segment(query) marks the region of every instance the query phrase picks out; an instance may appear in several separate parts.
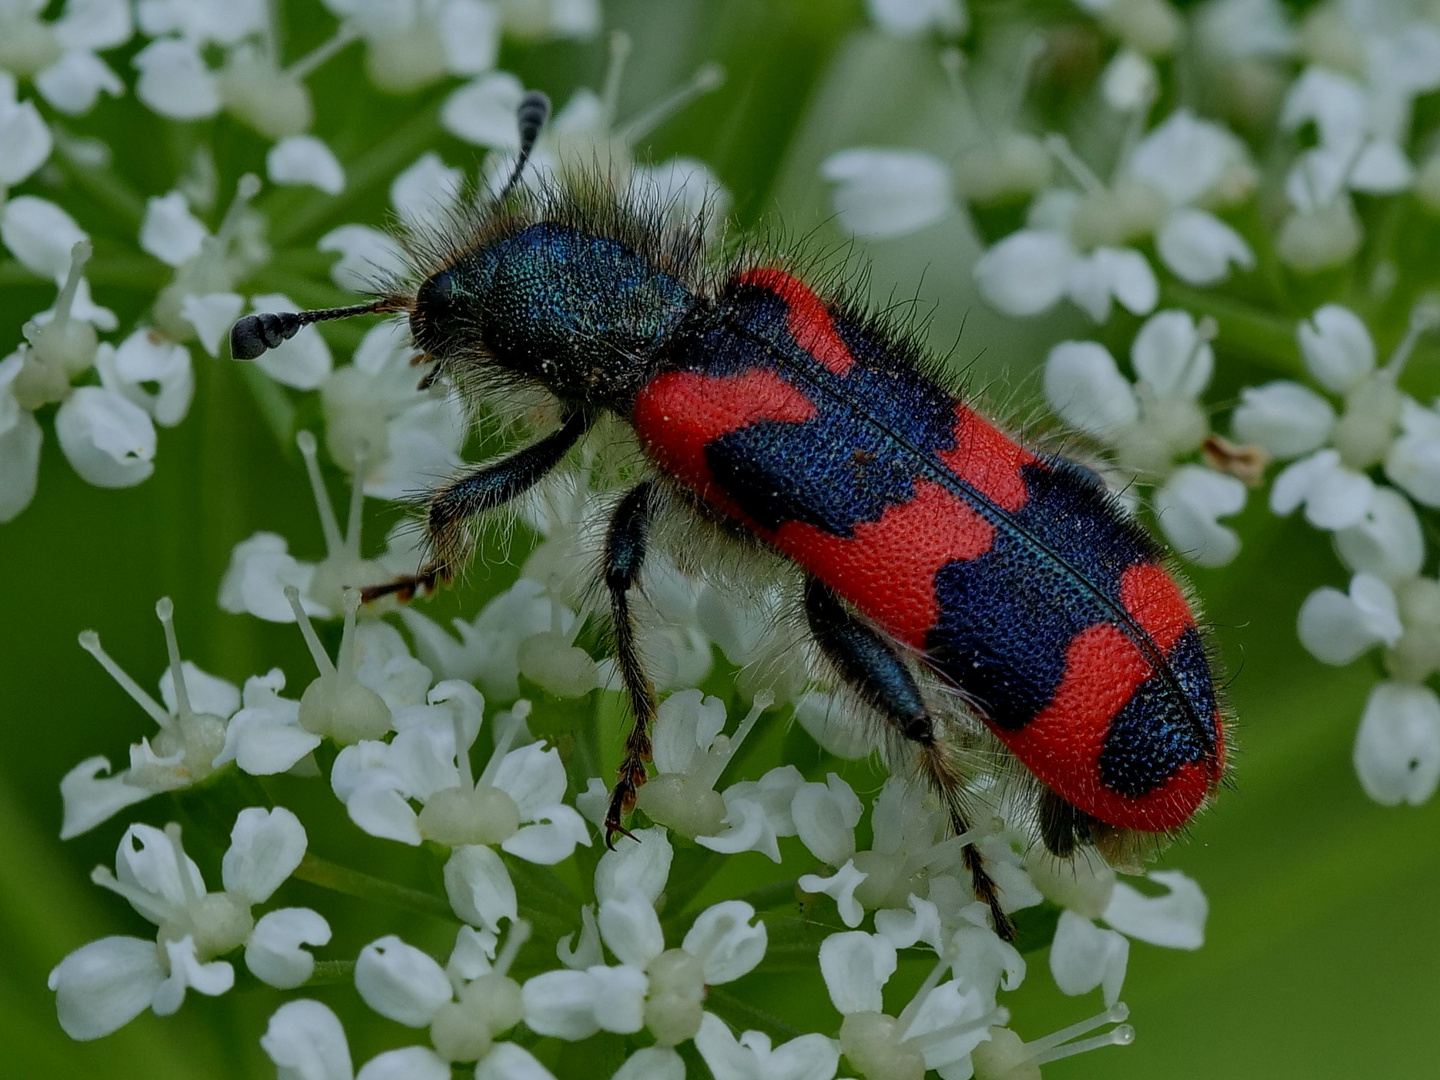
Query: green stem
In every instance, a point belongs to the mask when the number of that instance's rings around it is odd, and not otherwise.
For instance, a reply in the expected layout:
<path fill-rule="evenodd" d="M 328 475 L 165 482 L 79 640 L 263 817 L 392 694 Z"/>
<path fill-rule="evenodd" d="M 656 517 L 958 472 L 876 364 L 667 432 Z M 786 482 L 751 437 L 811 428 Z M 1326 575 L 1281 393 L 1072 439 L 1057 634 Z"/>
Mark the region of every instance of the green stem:
<path fill-rule="evenodd" d="M 376 878 L 364 873 L 334 864 L 307 853 L 293 874 L 295 878 L 345 895 L 442 919 L 451 922 L 457 921 L 448 903 L 440 897 Z"/>

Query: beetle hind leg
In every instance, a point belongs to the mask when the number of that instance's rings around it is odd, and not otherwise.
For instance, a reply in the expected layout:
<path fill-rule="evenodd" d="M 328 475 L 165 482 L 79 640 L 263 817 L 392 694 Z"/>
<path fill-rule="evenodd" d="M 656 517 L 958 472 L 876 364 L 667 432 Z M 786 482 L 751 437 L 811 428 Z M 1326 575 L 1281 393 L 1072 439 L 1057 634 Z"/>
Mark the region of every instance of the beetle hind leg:
<path fill-rule="evenodd" d="M 900 736 L 918 747 L 918 769 L 944 804 L 955 835 L 969 833 L 971 814 L 966 806 L 964 782 L 948 742 L 937 729 L 912 673 L 888 642 L 849 611 L 832 589 L 813 577 L 805 585 L 805 607 L 809 627 L 818 645 L 845 681 L 870 705 L 877 710 Z M 1001 905 L 998 886 L 990 873 L 984 857 L 973 842 L 962 848 L 962 858 L 977 898 L 989 906 L 997 934 L 1006 941 L 1014 939 L 1015 927 Z"/>

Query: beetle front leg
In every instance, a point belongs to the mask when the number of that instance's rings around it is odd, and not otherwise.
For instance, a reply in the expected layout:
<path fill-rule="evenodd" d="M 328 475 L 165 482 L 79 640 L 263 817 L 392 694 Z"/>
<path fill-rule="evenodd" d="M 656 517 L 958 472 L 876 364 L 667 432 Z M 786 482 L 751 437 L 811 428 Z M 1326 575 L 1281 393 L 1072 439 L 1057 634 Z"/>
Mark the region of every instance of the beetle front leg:
<path fill-rule="evenodd" d="M 456 570 L 468 562 L 473 546 L 469 527 L 478 515 L 503 505 L 527 491 L 551 472 L 593 424 L 594 414 L 578 411 L 570 413 L 562 427 L 549 435 L 499 461 L 478 468 L 432 493 L 428 498 L 425 525 L 432 557 L 417 573 L 362 590 L 362 599 L 367 603 L 386 595 L 397 594 L 406 601 L 420 591 L 433 591 L 438 582 L 451 580 Z"/>
<path fill-rule="evenodd" d="M 625 746 L 625 753 L 611 796 L 605 824 L 607 846 L 612 846 L 615 833 L 629 835 L 621 819 L 633 809 L 638 788 L 647 781 L 647 765 L 652 756 L 650 729 L 656 714 L 655 691 L 645 672 L 636 641 L 628 592 L 638 581 L 646 553 L 649 529 L 658 502 L 654 483 L 646 481 L 633 488 L 618 505 L 611 519 L 604 555 L 604 581 L 610 596 L 616 660 L 633 713 L 633 722 Z"/>

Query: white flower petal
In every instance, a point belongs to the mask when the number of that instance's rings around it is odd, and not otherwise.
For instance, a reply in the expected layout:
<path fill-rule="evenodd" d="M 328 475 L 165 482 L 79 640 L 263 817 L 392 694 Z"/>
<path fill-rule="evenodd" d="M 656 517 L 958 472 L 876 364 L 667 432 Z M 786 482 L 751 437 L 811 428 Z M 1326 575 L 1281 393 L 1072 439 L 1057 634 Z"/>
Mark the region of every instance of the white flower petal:
<path fill-rule="evenodd" d="M 843 922 L 850 927 L 858 926 L 863 919 L 864 909 L 854 897 L 855 889 L 869 876 L 855 867 L 853 860 L 848 860 L 828 878 L 813 874 L 802 875 L 798 881 L 799 888 L 807 892 L 830 895 L 836 902 Z"/>
<path fill-rule="evenodd" d="M 1157 250 L 1162 262 L 1178 277 L 1189 284 L 1203 286 L 1215 284 L 1228 276 L 1232 265 L 1250 271 L 1256 267 L 1256 258 L 1250 246 L 1235 229 L 1208 211 L 1191 208 L 1181 208 L 1170 214 L 1156 237 Z"/>
<path fill-rule="evenodd" d="M 1240 541 L 1236 531 L 1218 523 L 1218 518 L 1234 515 L 1243 509 L 1247 495 L 1246 486 L 1238 478 L 1196 465 L 1181 465 L 1154 494 L 1153 503 L 1157 519 L 1168 540 L 1181 556 L 1197 565 L 1211 567 L 1225 565 L 1239 552 Z"/>
<path fill-rule="evenodd" d="M 38 471 L 43 433 L 32 413 L 17 407 L 15 419 L 11 426 L 0 432 L 0 524 L 11 521 L 28 506 L 33 499 L 38 483 Z M 4 395 L 0 393 L 0 407 L 3 407 Z"/>
<path fill-rule="evenodd" d="M 882 988 L 897 968 L 897 953 L 894 945 L 881 936 L 856 931 L 829 935 L 820 945 L 819 964 L 832 1003 L 842 1015 L 865 1011 L 884 1012 Z"/>
<path fill-rule="evenodd" d="M 444 47 L 448 72 L 457 75 L 476 75 L 493 67 L 498 56 L 503 7 L 480 0 L 449 0 L 438 10 L 437 25 Z"/>
<path fill-rule="evenodd" d="M 164 117 L 177 120 L 190 120 L 213 116 L 219 111 L 221 103 L 217 84 L 195 45 L 178 39 L 165 38 L 153 41 L 134 57 L 133 62 L 140 72 L 135 95 L 147 106 Z"/>
<path fill-rule="evenodd" d="M 84 833 L 112 817 L 122 809 L 148 798 L 153 792 L 148 788 L 127 783 L 124 774 L 101 777 L 101 773 L 109 773 L 111 766 L 104 756 L 96 756 L 87 759 L 69 771 L 61 780 L 60 787 L 64 811 L 60 839 L 69 839 Z"/>
<path fill-rule="evenodd" d="M 145 392 L 142 402 L 157 422 L 165 426 L 176 426 L 188 412 L 195 385 L 189 350 L 146 327 L 141 327 L 130 334 L 117 349 L 115 355 L 115 372 L 130 385 L 151 382 L 159 384 L 159 391 L 153 395 Z"/>
<path fill-rule="evenodd" d="M 663 932 L 652 902 L 639 893 L 632 893 L 623 898 L 609 898 L 599 904 L 598 925 L 604 942 L 620 962 L 642 970 L 665 949 Z"/>
<path fill-rule="evenodd" d="M 1384 465 L 1387 477 L 1420 504 L 1429 507 L 1440 507 L 1440 437 L 1426 434 L 1404 434 L 1393 443 L 1386 457 Z"/>
<path fill-rule="evenodd" d="M 1113 1005 L 1118 998 L 1128 962 L 1129 943 L 1122 934 L 1100 928 L 1073 912 L 1066 910 L 1061 913 L 1050 952 L 1050 965 L 1057 987 L 1067 995 L 1079 995 L 1103 985 L 1106 1006 Z"/>
<path fill-rule="evenodd" d="M 0 188 L 15 186 L 27 179 L 48 159 L 53 148 L 53 139 L 50 131 L 33 102 L 13 103 L 13 86 L 9 101 L 0 96 Z"/>
<path fill-rule="evenodd" d="M 1379 579 L 1368 578 L 1388 594 L 1388 613 L 1383 601 L 1373 597 L 1370 611 L 1357 603 L 1353 595 L 1347 595 L 1333 588 L 1323 587 L 1312 592 L 1302 604 L 1297 620 L 1297 630 L 1301 642 L 1309 652 L 1322 662 L 1339 666 L 1350 663 L 1366 651 L 1388 638 L 1390 643 L 1397 640 L 1402 630 L 1393 593 Z M 1356 575 L 1356 583 L 1369 575 Z"/>
<path fill-rule="evenodd" d="M 1260 446 L 1277 459 L 1295 458 L 1311 453 L 1324 445 L 1335 422 L 1336 414 L 1329 402 L 1309 388 L 1289 380 L 1278 380 L 1259 386 L 1242 388 L 1240 402 L 1232 417 L 1232 431 L 1236 439 L 1243 444 Z"/>
<path fill-rule="evenodd" d="M 1112 58 L 1101 75 L 1102 94 L 1111 108 L 1121 112 L 1128 112 L 1149 106 L 1154 102 L 1159 86 L 1159 76 L 1155 63 L 1146 56 L 1130 48 L 1121 48 Z"/>
<path fill-rule="evenodd" d="M 922 151 L 856 147 L 834 153 L 819 167 L 822 178 L 836 185 L 832 193 L 832 204 L 842 227 L 855 235 L 874 238 L 893 237 L 916 231 L 941 219 L 952 209 L 952 178 L 944 162 Z"/>
<path fill-rule="evenodd" d="M 1054 306 L 1067 291 L 1072 268 L 1079 258 L 1068 240 L 1058 232 L 1026 229 L 1012 234 L 988 249 L 975 263 L 974 272 L 978 287 L 985 300 L 1004 313 L 1016 316 L 1037 315 Z"/>
<path fill-rule="evenodd" d="M 150 1006 L 153 996 L 165 978 L 157 956 L 155 942 L 136 938 L 112 936 L 92 942 L 69 954 L 49 974 L 48 987 L 55 992 L 59 1023 L 68 1036 L 78 1040 L 96 1039 L 119 1029 Z"/>
<path fill-rule="evenodd" d="M 1189 311 L 1158 311 L 1145 321 L 1130 348 L 1130 361 L 1135 367 L 1135 373 L 1162 397 L 1198 397 L 1210 383 L 1210 378 L 1215 369 L 1215 352 L 1201 336 Z"/>
<path fill-rule="evenodd" d="M 218 996 L 229 991 L 234 985 L 234 969 L 228 962 L 217 960 L 203 963 L 199 960 L 193 936 L 187 935 L 179 941 L 161 941 L 168 963 L 169 975 L 156 990 L 152 1004 L 153 1011 L 160 1016 L 171 1015 L 179 1009 L 189 988 L 208 996 Z"/>
<path fill-rule="evenodd" d="M 1405 190 L 1413 183 L 1415 170 L 1402 148 L 1394 142 L 1376 138 L 1368 142 L 1355 159 L 1353 165 L 1348 174 L 1348 186 L 1357 191 L 1380 194 L 1390 194 Z"/>
<path fill-rule="evenodd" d="M 554 865 L 571 856 L 577 845 L 589 846 L 591 842 L 590 831 L 585 821 L 577 811 L 558 802 L 552 806 L 544 808 L 536 814 L 537 823 L 523 826 L 500 845 L 507 853 L 538 865 Z"/>
<path fill-rule="evenodd" d="M 1055 345 L 1048 355 L 1043 378 L 1045 395 L 1052 409 L 1071 426 L 1090 434 L 1102 436 L 1119 428 L 1135 423 L 1139 415 L 1139 405 L 1130 384 L 1120 373 L 1113 357 L 1104 346 L 1092 341 L 1068 341 Z"/>
<path fill-rule="evenodd" d="M 187 659 L 181 666 L 183 678 L 192 709 L 197 713 L 206 713 L 224 718 L 239 708 L 241 699 L 239 689 L 227 680 L 206 672 Z M 167 666 L 158 683 L 162 701 L 170 712 L 179 715 L 178 702 L 176 697 L 173 670 Z"/>
<path fill-rule="evenodd" d="M 452 134 L 475 145 L 507 150 L 518 149 L 518 133 L 515 120 L 516 112 L 524 93 L 524 86 L 517 77 L 507 72 L 491 72 L 456 90 L 446 99 L 441 112 L 441 124 Z"/>
<path fill-rule="evenodd" d="M 727 828 L 716 836 L 696 837 L 696 843 L 713 851 L 730 854 L 753 850 L 763 853 L 774 862 L 780 862 L 777 833 L 764 805 L 755 800 L 736 796 L 729 790 L 723 793 L 726 812 L 722 822 Z"/>
<path fill-rule="evenodd" d="M 244 307 L 244 298 L 236 293 L 223 292 L 203 295 L 185 294 L 181 300 L 181 315 L 194 329 L 202 345 L 212 357 L 217 356 L 222 341 L 226 340 L 230 330 Z"/>
<path fill-rule="evenodd" d="M 321 237 L 316 244 L 317 250 L 342 254 L 331 268 L 331 277 L 340 288 L 357 292 L 364 292 L 375 287 L 376 283 L 401 275 L 407 269 L 403 249 L 390 235 L 363 225 L 342 225 Z"/>
<path fill-rule="evenodd" d="M 26 268 L 43 277 L 62 279 L 69 270 L 74 245 L 88 237 L 67 212 L 52 202 L 31 195 L 19 195 L 8 199 L 0 210 L 0 240 Z"/>
<path fill-rule="evenodd" d="M 446 167 L 439 155 L 433 151 L 427 153 L 396 177 L 390 188 L 391 201 L 405 226 L 412 230 L 438 227 L 444 224 L 463 187 L 463 175 L 460 169 Z"/>
<path fill-rule="evenodd" d="M 968 14 L 962 0 L 866 0 L 867 13 L 872 22 L 889 33 L 907 36 L 919 34 L 932 30 L 946 34 L 962 34 L 968 25 Z"/>
<path fill-rule="evenodd" d="M 1369 694 L 1356 738 L 1353 763 L 1363 788 L 1371 798 L 1385 805 L 1397 805 L 1403 801 L 1418 805 L 1430 800 L 1440 779 L 1440 701 L 1429 687 L 1385 681 L 1376 684 Z"/>
<path fill-rule="evenodd" d="M 1201 201 L 1221 181 L 1226 169 L 1244 156 L 1243 144 L 1223 126 L 1197 118 L 1186 108 L 1173 113 L 1145 135 L 1135 147 L 1127 163 L 1129 174 L 1161 192 L 1176 207 L 1193 205 Z"/>
<path fill-rule="evenodd" d="M 1425 555 L 1424 536 L 1414 505 L 1392 488 L 1377 486 L 1364 516 L 1357 524 L 1335 531 L 1334 540 L 1339 557 L 1351 571 L 1369 573 L 1392 584 L 1419 575 Z"/>
<path fill-rule="evenodd" d="M 222 880 L 227 891 L 241 895 L 252 903 L 260 903 L 268 899 L 293 872 L 305 855 L 307 844 L 306 830 L 294 813 L 283 807 L 266 810 L 252 806 L 240 812 L 232 829 L 230 846 L 222 860 Z"/>
<path fill-rule="evenodd" d="M 1326 388 L 1338 394 L 1347 393 L 1375 368 L 1376 360 L 1374 343 L 1367 328 L 1352 310 L 1337 304 L 1327 304 L 1316 310 L 1309 320 L 1297 324 L 1297 338 L 1302 355 L 1312 376 Z"/>
<path fill-rule="evenodd" d="M 352 1060 L 343 1028 L 334 1013 L 318 1001 L 303 999 L 285 1003 L 271 1016 L 265 1033 L 260 1040 L 261 1046 L 276 1065 L 282 1080 L 353 1080 Z"/>
<path fill-rule="evenodd" d="M 768 942 L 768 935 L 764 922 L 751 923 L 756 914 L 752 906 L 742 901 L 732 900 L 712 905 L 699 915 L 682 943 L 683 949 L 701 960 L 706 985 L 718 985 L 733 981 L 746 975 L 762 961 Z"/>
<path fill-rule="evenodd" d="M 116 97 L 124 93 L 124 83 L 106 64 L 95 55 L 82 49 L 68 49 L 55 63 L 34 75 L 35 87 L 56 110 L 72 115 L 87 113 L 95 104 L 102 90 Z"/>
<path fill-rule="evenodd" d="M 1180 870 L 1151 871 L 1149 879 L 1166 887 L 1169 891 L 1167 895 L 1156 897 L 1146 896 L 1123 881 L 1118 881 L 1103 917 L 1110 926 L 1132 938 L 1162 947 L 1191 950 L 1198 949 L 1203 943 L 1208 904 L 1198 884 Z"/>
<path fill-rule="evenodd" d="M 498 933 L 500 919 L 514 920 L 517 916 L 517 900 L 513 884 L 500 858 L 486 846 L 464 846 L 454 849 L 444 868 L 444 880 L 451 907 L 462 920 Z"/>
<path fill-rule="evenodd" d="M 665 889 L 674 853 L 665 830 L 661 825 L 635 831 L 633 840 L 627 837 L 618 839 L 615 847 L 602 855 L 595 872 L 595 892 L 598 900 L 626 895 L 632 888 L 654 903 Z"/>
<path fill-rule="evenodd" d="M 854 828 L 859 822 L 863 809 L 860 801 L 848 784 L 834 773 L 829 773 L 825 784 L 807 783 L 796 792 L 792 805 L 792 816 L 799 838 L 816 858 L 828 865 L 838 866 L 855 854 Z"/>
<path fill-rule="evenodd" d="M 133 37 L 134 30 L 129 3 L 125 0 L 67 0 L 60 17 L 50 24 L 58 42 L 68 49 L 103 51 L 125 44 Z"/>
<path fill-rule="evenodd" d="M 62 449 L 77 473 L 88 482 L 100 487 L 119 488 L 138 485 L 152 474 L 157 442 L 155 430 L 148 413 L 123 396 L 94 386 L 81 386 L 57 410 L 55 421 L 56 435 Z"/>
<path fill-rule="evenodd" d="M 431 1048 L 420 1046 L 410 1046 L 381 1053 L 361 1067 L 355 1080 L 450 1080 L 452 1073 L 450 1063 L 444 1060 Z"/>
<path fill-rule="evenodd" d="M 700 1031 L 694 1038 L 695 1045 L 716 1080 L 830 1080 L 834 1077 L 839 1058 L 839 1047 L 836 1041 L 820 1034 L 803 1035 L 772 1049 L 769 1037 L 758 1031 L 746 1031 L 737 1041 L 725 1023 L 713 1014 L 706 1012 L 703 1017 Z"/>
<path fill-rule="evenodd" d="M 315 958 L 300 945 L 324 945 L 330 941 L 331 931 L 328 922 L 319 913 L 307 908 L 285 908 L 268 912 L 259 919 L 245 947 L 245 966 L 261 981 L 281 989 L 294 989 L 304 984 L 314 972 Z"/>
<path fill-rule="evenodd" d="M 322 140 L 310 135 L 299 135 L 284 139 L 270 148 L 266 158 L 267 175 L 274 184 L 309 185 L 331 195 L 338 195 L 345 187 L 345 177 L 343 168 L 333 152 Z"/>
<path fill-rule="evenodd" d="M 553 1074 L 540 1063 L 529 1051 L 514 1043 L 502 1042 L 493 1046 L 490 1052 L 476 1065 L 475 1080 L 555 1080 Z"/>
<path fill-rule="evenodd" d="M 355 969 L 355 983 L 358 993 L 370 1008 L 388 1018 L 411 1027 L 423 1027 L 429 1024 L 440 1006 L 452 999 L 453 990 L 443 968 L 430 956 L 393 935 L 388 935 L 364 947 L 357 958 Z"/>
<path fill-rule="evenodd" d="M 686 1080 L 685 1062 L 673 1047 L 655 1045 L 635 1051 L 615 1073 L 611 1080 Z"/>

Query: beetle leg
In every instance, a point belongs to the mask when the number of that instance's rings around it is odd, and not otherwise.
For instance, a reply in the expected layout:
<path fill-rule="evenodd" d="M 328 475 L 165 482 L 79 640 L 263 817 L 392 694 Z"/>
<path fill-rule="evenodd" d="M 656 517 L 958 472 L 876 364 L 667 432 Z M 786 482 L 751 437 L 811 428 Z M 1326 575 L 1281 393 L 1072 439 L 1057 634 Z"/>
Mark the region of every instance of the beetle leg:
<path fill-rule="evenodd" d="M 615 833 L 627 834 L 620 821 L 633 809 L 637 788 L 647 780 L 646 765 L 652 757 L 650 729 L 656 713 L 655 692 L 643 668 L 635 638 L 635 631 L 627 593 L 637 582 L 644 560 L 650 523 L 657 506 L 655 484 L 647 481 L 636 486 L 623 498 L 611 518 L 604 555 L 604 581 L 610 595 L 616 660 L 633 713 L 633 723 L 626 742 L 625 754 L 612 792 L 605 824 L 607 846 L 612 846 Z"/>
<path fill-rule="evenodd" d="M 1042 841 L 1049 852 L 1059 858 L 1064 859 L 1071 857 L 1079 845 L 1093 843 L 1091 827 L 1096 820 L 1066 800 L 1048 787 L 1043 787 L 1037 799 L 1037 813 Z"/>
<path fill-rule="evenodd" d="M 920 770 L 945 805 L 956 835 L 969 832 L 969 814 L 964 805 L 962 778 L 928 709 L 913 675 L 900 656 L 880 634 L 854 616 L 828 586 L 812 577 L 806 583 L 804 602 L 809 626 L 815 640 L 847 684 L 883 716 L 900 735 L 920 748 Z M 986 866 L 983 855 L 972 842 L 963 848 L 962 859 L 971 876 L 975 897 L 989 905 L 997 934 L 1006 940 L 1014 939 L 1014 925 L 1001 907 L 997 887 Z"/>
<path fill-rule="evenodd" d="M 432 558 L 416 574 L 402 576 L 390 582 L 361 590 L 365 603 L 393 593 L 408 601 L 418 590 L 432 591 L 438 582 L 451 580 L 456 569 L 468 562 L 473 545 L 468 526 L 476 516 L 504 504 L 524 493 L 551 472 L 594 422 L 593 413 L 573 411 L 558 430 L 503 459 L 478 468 L 433 492 L 427 499 L 425 526 Z"/>

